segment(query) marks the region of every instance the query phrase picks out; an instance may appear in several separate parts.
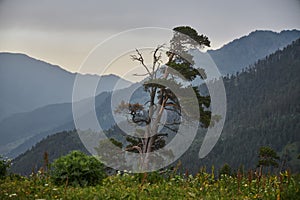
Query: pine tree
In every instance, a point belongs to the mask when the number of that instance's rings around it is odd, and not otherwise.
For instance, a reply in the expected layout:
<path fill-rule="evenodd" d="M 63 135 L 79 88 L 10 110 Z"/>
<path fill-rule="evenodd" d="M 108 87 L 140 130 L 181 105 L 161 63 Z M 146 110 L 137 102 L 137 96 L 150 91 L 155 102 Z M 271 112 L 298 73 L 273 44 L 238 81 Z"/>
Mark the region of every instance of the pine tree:
<path fill-rule="evenodd" d="M 279 157 L 275 151 L 271 148 L 267 146 L 262 146 L 264 147 L 260 147 L 259 152 L 259 158 L 258 165 L 260 168 L 260 177 L 262 174 L 263 167 L 278 167 L 277 159 L 278 161 L 279 159 Z"/>
<path fill-rule="evenodd" d="M 142 154 L 146 154 L 164 147 L 166 143 L 165 139 L 170 132 L 176 133 L 181 122 L 181 118 L 183 115 L 193 120 L 198 119 L 203 127 L 208 127 L 211 119 L 211 113 L 208 109 L 210 105 L 210 96 L 201 96 L 198 87 L 193 87 L 191 81 L 198 77 L 205 80 L 206 76 L 203 69 L 195 69 L 194 64 L 193 57 L 189 52 L 190 49 L 207 46 L 210 47 L 210 42 L 206 36 L 200 35 L 193 28 L 186 26 L 173 28 L 174 32 L 173 37 L 170 41 L 170 46 L 167 52 L 167 61 L 164 66 L 161 66 L 162 62 L 162 49 L 166 46 L 162 45 L 158 46 L 153 52 L 153 62 L 152 66 L 146 66 L 144 57 L 140 51 L 136 48 L 136 54 L 131 56 L 131 60 L 139 62 L 146 72 L 147 78 L 143 85 L 144 89 L 149 95 L 149 100 L 146 105 L 141 103 L 131 103 L 122 101 L 116 111 L 118 113 L 129 113 L 130 118 L 133 123 L 144 128 L 137 134 L 142 137 L 127 136 L 127 141 L 131 144 L 127 146 L 126 150 Z M 163 125 L 161 123 L 162 116 L 164 112 L 172 113 L 170 119 Z M 191 91 L 196 95 L 196 104 L 191 98 Z M 145 156 L 144 161 L 145 165 L 148 165 L 150 159 Z M 163 126 L 162 132 L 159 132 L 159 126 Z M 163 74 L 159 77 L 158 75 L 159 71 Z"/>

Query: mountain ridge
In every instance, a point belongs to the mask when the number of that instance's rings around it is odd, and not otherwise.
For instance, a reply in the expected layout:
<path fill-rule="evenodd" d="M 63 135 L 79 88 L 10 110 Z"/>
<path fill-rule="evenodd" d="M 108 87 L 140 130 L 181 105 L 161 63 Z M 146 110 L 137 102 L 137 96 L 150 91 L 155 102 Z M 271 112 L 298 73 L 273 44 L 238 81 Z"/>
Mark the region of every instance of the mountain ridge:
<path fill-rule="evenodd" d="M 297 39 L 300 38 L 300 31 L 295 29 L 291 30 L 284 30 L 280 32 L 276 32 L 267 30 L 259 30 L 253 31 L 247 35 L 243 36 L 232 41 L 224 45 L 220 48 L 215 50 L 209 50 L 207 51 L 210 55 L 219 69 L 222 75 L 234 74 L 251 65 L 254 65 L 257 60 L 262 59 L 280 49 L 281 49 L 290 44 Z"/>
<path fill-rule="evenodd" d="M 288 33 L 295 33 L 300 31 L 300 30 L 296 29 L 289 29 L 278 31 L 267 30 L 261 29 L 257 29 L 259 30 L 255 30 L 250 32 L 249 33 L 237 38 L 232 40 L 232 41 L 226 43 L 220 47 L 216 49 L 212 49 L 208 51 L 214 51 L 219 50 L 223 48 L 227 48 L 226 47 L 231 45 L 231 44 L 236 42 L 242 39 L 244 39 L 248 37 L 256 34 L 257 33 L 270 33 L 274 35 L 278 35 Z"/>
<path fill-rule="evenodd" d="M 79 78 L 87 85 L 94 83 L 98 84 L 96 94 L 106 91 L 112 91 L 114 86 L 117 81 L 121 81 L 120 86 L 125 88 L 132 84 L 132 83 L 115 75 L 106 75 L 100 76 L 87 74 L 83 75 L 78 73 L 72 73 L 63 69 L 59 66 L 50 64 L 43 61 L 32 58 L 27 55 L 18 53 L 0 53 L 0 93 L 2 97 L 0 101 L 0 121 L 5 118 L 14 113 L 19 113 L 33 110 L 46 105 L 58 103 L 72 102 L 72 95 L 75 78 Z"/>

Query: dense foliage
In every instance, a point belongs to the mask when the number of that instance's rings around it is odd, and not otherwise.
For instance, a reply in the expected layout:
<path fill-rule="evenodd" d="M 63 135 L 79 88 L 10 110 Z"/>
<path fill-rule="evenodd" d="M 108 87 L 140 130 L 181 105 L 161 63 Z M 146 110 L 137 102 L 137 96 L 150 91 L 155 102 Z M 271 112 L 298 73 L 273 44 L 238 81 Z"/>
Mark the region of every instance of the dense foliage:
<path fill-rule="evenodd" d="M 278 161 L 279 159 L 279 158 L 275 151 L 269 147 L 268 147 L 262 146 L 264 147 L 260 147 L 259 152 L 259 160 L 258 165 L 263 166 L 269 167 L 270 166 L 278 167 L 277 159 Z"/>
<path fill-rule="evenodd" d="M 278 176 L 264 176 L 259 179 L 251 175 L 242 175 L 232 176 L 224 175 L 219 179 L 215 179 L 214 175 L 202 171 L 194 176 L 188 175 L 172 175 L 167 178 L 158 177 L 150 182 L 140 180 L 140 176 L 125 173 L 107 177 L 103 180 L 103 184 L 89 187 L 56 186 L 49 178 L 41 175 L 35 175 L 29 178 L 21 177 L 8 177 L 4 180 L 0 181 L 0 199 L 299 199 L 300 193 L 300 176 L 291 176 L 288 172 L 282 173 Z"/>
<path fill-rule="evenodd" d="M 250 199 L 299 199 L 300 193 L 300 175 L 291 175 L 290 171 L 284 171 L 275 175 L 267 174 L 259 174 L 258 171 L 250 171 L 246 172 L 239 169 L 233 173 L 231 168 L 227 163 L 222 167 L 217 179 L 214 167 L 213 166 L 210 173 L 204 168 L 199 169 L 197 174 L 193 175 L 189 175 L 187 171 L 184 173 L 180 173 L 180 162 L 173 168 L 145 174 L 131 174 L 125 171 L 104 178 L 103 165 L 95 158 L 78 151 L 73 152 L 56 160 L 51 164 L 50 173 L 46 171 L 42 170 L 32 174 L 28 177 L 10 174 L 0 181 L 0 199 Z M 258 150 L 258 155 L 265 155 L 265 150 L 267 150 L 268 156 L 274 153 L 269 147 L 263 147 Z"/>
<path fill-rule="evenodd" d="M 51 166 L 51 170 L 50 174 L 54 184 L 59 185 L 85 186 L 95 185 L 101 183 L 102 179 L 105 177 L 104 166 L 101 162 L 94 157 L 87 155 L 79 151 L 74 151 L 69 154 L 61 157 L 55 160 Z"/>
<path fill-rule="evenodd" d="M 226 162 L 220 170 L 219 173 L 219 178 L 225 175 L 230 176 L 232 175 L 232 170 L 230 166 L 229 166 Z"/>

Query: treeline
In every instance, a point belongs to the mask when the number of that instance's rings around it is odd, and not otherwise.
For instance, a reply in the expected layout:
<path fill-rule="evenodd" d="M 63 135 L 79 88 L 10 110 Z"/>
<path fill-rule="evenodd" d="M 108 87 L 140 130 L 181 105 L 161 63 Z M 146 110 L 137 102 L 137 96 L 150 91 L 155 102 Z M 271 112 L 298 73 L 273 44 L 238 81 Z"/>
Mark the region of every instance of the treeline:
<path fill-rule="evenodd" d="M 70 131 L 63 131 L 47 137 L 38 143 L 29 150 L 19 156 L 13 160 L 11 166 L 10 171 L 16 173 L 23 175 L 28 175 L 39 170 L 44 164 L 44 154 L 47 153 L 49 162 L 51 162 L 56 159 L 64 155 L 65 155 L 74 150 L 79 150 L 89 155 L 89 153 L 86 149 L 82 143 L 76 130 Z"/>
<path fill-rule="evenodd" d="M 261 146 L 269 146 L 276 150 L 282 158 L 283 168 L 290 168 L 294 172 L 299 172 L 300 167 L 300 163 L 297 157 L 300 152 L 300 93 L 300 41 L 298 38 L 294 43 L 283 49 L 267 57 L 263 60 L 259 60 L 255 65 L 250 67 L 235 75 L 224 77 L 224 81 L 227 97 L 227 114 L 224 128 L 220 139 L 210 154 L 202 160 L 197 160 L 199 148 L 206 130 L 199 130 L 199 134 L 188 152 L 181 158 L 186 167 L 195 173 L 201 165 L 209 166 L 214 165 L 219 168 L 226 163 L 237 169 L 241 165 L 246 169 L 255 168 L 258 160 L 257 153 L 257 149 Z"/>

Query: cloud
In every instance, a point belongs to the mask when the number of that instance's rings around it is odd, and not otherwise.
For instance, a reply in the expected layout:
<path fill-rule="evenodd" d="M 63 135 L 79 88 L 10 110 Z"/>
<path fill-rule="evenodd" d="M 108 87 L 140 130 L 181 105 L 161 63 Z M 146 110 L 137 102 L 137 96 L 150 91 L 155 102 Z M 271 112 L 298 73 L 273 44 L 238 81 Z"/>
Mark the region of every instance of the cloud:
<path fill-rule="evenodd" d="M 65 66 L 78 66 L 81 60 L 90 48 L 112 35 L 128 29 L 143 27 L 153 27 L 172 28 L 179 25 L 189 25 L 210 38 L 213 48 L 217 48 L 230 41 L 247 34 L 257 29 L 265 29 L 279 31 L 283 29 L 300 29 L 299 19 L 300 15 L 300 5 L 299 0 L 284 1 L 280 0 L 219 0 L 191 0 L 187 1 L 179 0 L 166 1 L 156 0 L 129 0 L 125 1 L 115 0 L 28 0 L 24 1 L 16 0 L 0 0 L 0 51 L 21 52 Z"/>
<path fill-rule="evenodd" d="M 118 1 L 114 0 L 110 1 L 89 1 L 67 0 L 63 1 L 59 0 L 50 1 L 36 0 L 23 1 L 7 0 L 1 1 L 0 16 L 0 21 L 1 27 L 9 27 L 28 28 L 49 30 L 82 30 L 86 29 L 91 30 L 95 29 L 98 30 L 104 29 L 119 30 L 144 26 L 151 26 L 166 25 L 170 23 L 170 21 L 181 21 L 189 18 L 188 13 L 180 13 L 180 9 L 184 6 L 188 7 L 189 4 L 179 1 L 170 2 L 157 0 L 149 1 L 132 0 L 128 1 Z M 190 7 L 188 11 L 196 12 L 195 7 Z"/>
<path fill-rule="evenodd" d="M 0 25 L 1 29 L 13 28 L 38 30 L 73 31 L 99 31 L 104 30 L 119 31 L 137 27 L 152 26 L 171 28 L 177 25 L 190 25 L 201 31 L 218 32 L 222 29 L 223 34 L 230 32 L 235 32 L 234 28 L 238 30 L 244 29 L 248 26 L 253 27 L 259 23 L 261 28 L 264 24 L 278 28 L 284 25 L 283 20 L 289 25 L 296 24 L 297 17 L 300 17 L 299 11 L 300 5 L 298 0 L 292 0 L 284 3 L 280 0 L 267 0 L 263 1 L 259 0 L 246 1 L 236 0 L 219 1 L 213 0 L 192 0 L 188 1 L 178 0 L 169 1 L 153 0 L 149 1 L 133 0 L 124 1 L 114 0 L 89 0 L 85 1 L 77 0 L 29 0 L 25 1 L 9 0 L 2 0 L 0 3 Z M 290 16 L 292 12 L 294 16 Z"/>

